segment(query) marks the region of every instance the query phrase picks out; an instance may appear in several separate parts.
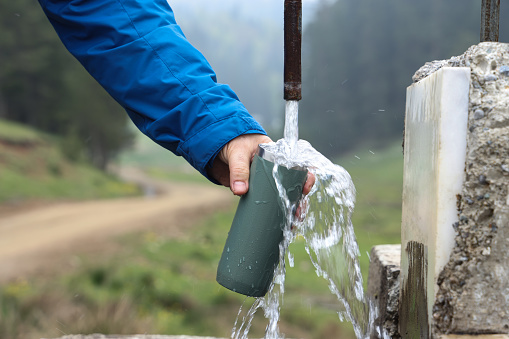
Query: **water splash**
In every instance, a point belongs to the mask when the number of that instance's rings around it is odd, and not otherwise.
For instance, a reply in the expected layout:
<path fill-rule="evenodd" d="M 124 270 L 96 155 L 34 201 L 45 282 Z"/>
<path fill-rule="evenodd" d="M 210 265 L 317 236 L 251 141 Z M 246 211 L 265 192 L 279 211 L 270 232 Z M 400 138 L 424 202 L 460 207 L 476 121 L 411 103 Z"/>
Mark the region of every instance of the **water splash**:
<path fill-rule="evenodd" d="M 276 165 L 288 167 L 305 167 L 316 176 L 316 182 L 310 193 L 301 200 L 298 206 L 292 206 L 278 176 L 277 166 L 274 166 L 273 175 L 287 215 L 285 225 L 282 225 L 284 232 L 284 238 L 280 245 L 280 262 L 276 269 L 273 281 L 266 296 L 262 298 L 258 298 L 243 319 L 241 325 L 237 328 L 240 312 L 232 332 L 232 339 L 246 339 L 254 315 L 259 308 L 263 309 L 265 317 L 269 320 L 265 334 L 265 339 L 280 339 L 285 337 L 279 332 L 278 325 L 283 298 L 286 268 L 284 255 L 288 254 L 290 266 L 293 266 L 293 256 L 288 251 L 289 246 L 299 235 L 305 239 L 305 247 L 317 274 L 328 281 L 330 291 L 338 300 L 338 316 L 341 321 L 346 320 L 352 323 L 357 338 L 369 338 L 377 311 L 364 292 L 359 260 L 360 254 L 351 219 L 355 202 L 355 188 L 348 172 L 340 166 L 334 164 L 316 150 L 306 140 L 298 140 L 297 122 L 298 102 L 287 102 L 284 139 L 263 146 L 268 152 L 276 155 Z M 300 217 L 296 217 L 297 210 Z"/>

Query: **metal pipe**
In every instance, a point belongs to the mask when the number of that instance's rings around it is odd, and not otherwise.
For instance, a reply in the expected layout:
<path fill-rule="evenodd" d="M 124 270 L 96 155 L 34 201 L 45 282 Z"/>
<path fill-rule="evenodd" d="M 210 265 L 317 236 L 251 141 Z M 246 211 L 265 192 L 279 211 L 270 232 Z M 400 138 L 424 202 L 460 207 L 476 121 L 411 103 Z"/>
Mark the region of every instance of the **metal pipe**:
<path fill-rule="evenodd" d="M 302 30 L 302 0 L 285 0 L 284 5 L 284 99 L 297 101 L 302 99 L 301 86 L 301 52 Z"/>
<path fill-rule="evenodd" d="M 499 38 L 500 7 L 500 0 L 482 0 L 481 24 L 480 41 L 482 42 L 489 41 L 494 42 L 498 42 Z"/>

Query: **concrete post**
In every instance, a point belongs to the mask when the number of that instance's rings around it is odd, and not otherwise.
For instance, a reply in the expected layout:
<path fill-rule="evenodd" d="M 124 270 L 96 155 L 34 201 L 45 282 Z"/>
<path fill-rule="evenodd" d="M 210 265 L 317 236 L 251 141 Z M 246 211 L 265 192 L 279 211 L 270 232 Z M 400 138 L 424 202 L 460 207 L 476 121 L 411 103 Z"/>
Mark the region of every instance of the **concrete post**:
<path fill-rule="evenodd" d="M 415 84 L 408 89 L 405 140 L 405 165 L 403 203 L 400 311 L 399 317 L 400 333 L 403 338 L 452 338 L 483 334 L 487 337 L 505 338 L 509 332 L 509 44 L 486 42 L 472 47 L 462 56 L 426 64 L 414 76 Z"/>
<path fill-rule="evenodd" d="M 469 69 L 445 67 L 409 87 L 407 91 L 407 101 L 405 125 L 402 223 L 400 323 L 400 333 L 403 338 L 428 338 L 430 334 L 430 317 L 437 288 L 438 275 L 446 263 L 454 244 L 454 231 L 451 225 L 457 221 L 456 204 L 456 197 L 461 191 L 465 158 L 468 103 Z"/>
<path fill-rule="evenodd" d="M 469 49 L 461 58 L 460 62 L 471 69 L 471 77 L 466 158 L 465 180 L 461 193 L 458 197 L 458 213 L 459 221 L 453 225 L 455 232 L 455 246 L 445 269 L 441 272 L 437 283 L 439 288 L 433 308 L 434 329 L 437 334 L 459 333 L 479 334 L 488 333 L 509 334 L 509 44 L 495 43 L 482 43 Z"/>
<path fill-rule="evenodd" d="M 400 283 L 399 279 L 400 269 L 401 245 L 379 245 L 372 248 L 370 256 L 371 260 L 369 269 L 368 286 L 367 292 L 379 311 L 373 327 L 375 329 L 384 329 L 386 333 L 380 333 L 373 331 L 370 336 L 371 339 L 378 339 L 387 336 L 393 339 L 400 339 L 398 326 L 399 318 L 398 307 L 399 309 L 399 299 Z"/>

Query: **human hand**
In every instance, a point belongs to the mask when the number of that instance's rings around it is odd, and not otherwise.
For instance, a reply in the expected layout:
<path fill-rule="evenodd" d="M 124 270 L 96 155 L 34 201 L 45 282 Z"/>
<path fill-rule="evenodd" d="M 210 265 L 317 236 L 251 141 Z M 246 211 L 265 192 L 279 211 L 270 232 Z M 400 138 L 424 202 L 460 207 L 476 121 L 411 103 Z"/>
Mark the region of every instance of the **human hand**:
<path fill-rule="evenodd" d="M 245 194 L 248 190 L 249 175 L 250 165 L 257 150 L 260 143 L 268 143 L 272 141 L 269 137 L 259 134 L 246 134 L 237 137 L 226 144 L 215 159 L 212 167 L 210 171 L 211 176 L 217 180 L 220 184 L 230 188 L 233 194 L 240 196 Z M 308 194 L 315 182 L 315 178 L 313 174 L 309 173 L 303 188 L 303 194 Z"/>

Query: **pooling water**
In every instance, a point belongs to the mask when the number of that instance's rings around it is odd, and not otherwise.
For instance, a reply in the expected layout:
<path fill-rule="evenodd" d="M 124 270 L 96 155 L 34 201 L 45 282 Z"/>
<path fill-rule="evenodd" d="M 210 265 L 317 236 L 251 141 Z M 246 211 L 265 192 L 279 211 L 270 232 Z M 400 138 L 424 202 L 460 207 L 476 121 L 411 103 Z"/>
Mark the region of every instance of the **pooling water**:
<path fill-rule="evenodd" d="M 296 101 L 291 104 L 287 103 L 285 130 L 285 138 L 263 146 L 267 151 L 276 155 L 276 164 L 290 168 L 298 166 L 306 168 L 316 176 L 316 182 L 310 193 L 299 202 L 299 206 L 291 206 L 278 177 L 277 167 L 274 166 L 273 174 L 287 214 L 284 230 L 284 239 L 280 245 L 280 262 L 276 269 L 273 281 L 266 296 L 262 298 L 257 298 L 240 322 L 241 308 L 232 332 L 232 339 L 247 339 L 253 316 L 260 307 L 268 321 L 265 335 L 266 339 L 285 338 L 279 331 L 278 325 L 283 298 L 286 268 L 284 256 L 288 255 L 288 263 L 293 267 L 293 257 L 287 248 L 299 235 L 304 238 L 306 250 L 318 274 L 328 281 L 330 291 L 338 299 L 338 316 L 341 321 L 346 320 L 352 323 L 357 338 L 368 338 L 377 312 L 365 295 L 359 261 L 359 250 L 351 221 L 355 200 L 355 189 L 349 173 L 340 166 L 334 164 L 316 150 L 306 140 L 298 140 L 297 125 L 298 107 Z M 296 217 L 296 210 L 300 210 L 300 217 Z"/>

